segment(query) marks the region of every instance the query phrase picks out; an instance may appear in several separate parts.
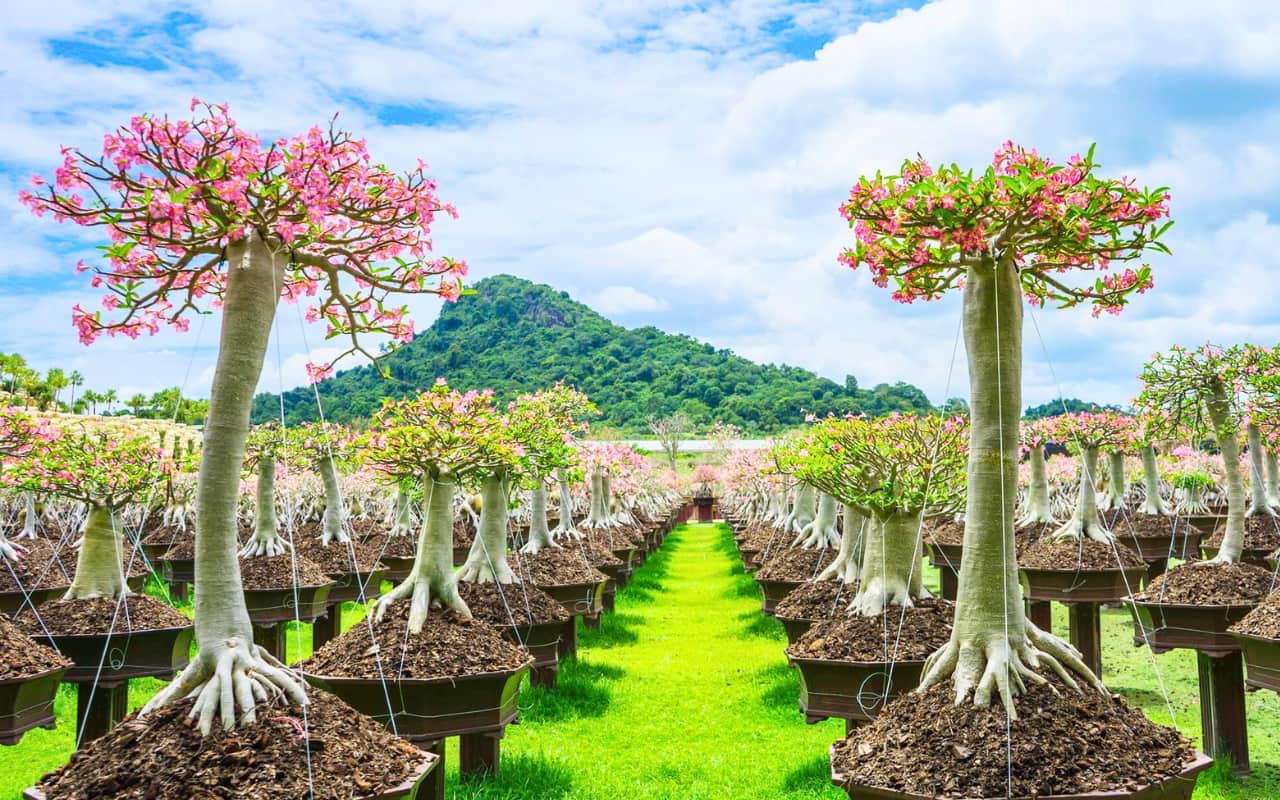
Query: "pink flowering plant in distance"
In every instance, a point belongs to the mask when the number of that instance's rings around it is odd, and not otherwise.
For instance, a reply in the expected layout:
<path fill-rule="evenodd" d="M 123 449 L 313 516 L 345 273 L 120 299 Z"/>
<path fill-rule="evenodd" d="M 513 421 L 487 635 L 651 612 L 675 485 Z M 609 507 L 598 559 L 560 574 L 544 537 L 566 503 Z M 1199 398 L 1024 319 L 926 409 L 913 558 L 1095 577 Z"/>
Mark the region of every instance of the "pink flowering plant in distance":
<path fill-rule="evenodd" d="M 1079 412 L 1064 414 L 1045 420 L 1045 425 L 1054 441 L 1078 453 L 1080 464 L 1079 490 L 1073 515 L 1050 536 L 1055 541 L 1080 541 L 1082 537 L 1102 542 L 1111 542 L 1114 538 L 1102 523 L 1097 502 L 1098 470 L 1098 451 L 1104 447 L 1119 453 L 1122 461 L 1124 451 L 1138 441 L 1139 423 L 1134 417 L 1108 410 L 1093 412 Z M 1123 482 L 1123 467 L 1119 471 L 1119 480 Z"/>
<path fill-rule="evenodd" d="M 324 492 L 321 543 L 326 546 L 332 543 L 348 543 L 351 539 L 344 530 L 345 515 L 338 468 L 350 464 L 356 450 L 353 446 L 354 435 L 347 427 L 331 422 L 316 423 L 308 422 L 287 430 L 284 439 L 291 468 L 311 468 L 319 472 Z"/>
<path fill-rule="evenodd" d="M 9 465 L 13 463 L 24 463 L 25 458 L 38 443 L 59 437 L 61 432 L 52 427 L 45 418 L 33 417 L 24 410 L 14 407 L 0 407 L 0 469 L 7 474 Z M 7 539 L 4 531 L 0 529 L 0 561 L 6 559 L 17 560 L 26 549 Z M 28 501 L 28 523 L 33 525 L 34 519 L 30 510 L 34 505 L 34 493 L 50 490 L 43 486 L 25 491 Z"/>
<path fill-rule="evenodd" d="M 933 300 L 954 289 L 963 289 L 963 328 L 970 381 L 970 437 L 964 546 L 952 640 L 927 661 L 921 690 L 952 678 L 957 701 L 987 705 L 998 694 L 1011 715 L 1016 715 L 1015 699 L 1027 682 L 1044 682 L 1036 668 L 1048 665 L 1073 686 L 1073 673 L 1102 688 L 1069 644 L 1027 622 L 1022 607 L 1014 543 L 1019 418 L 1021 413 L 1023 299 L 1037 307 L 1091 305 L 1094 312 L 1119 312 L 1133 296 L 1152 287 L 1152 270 L 1140 260 L 1148 250 L 1169 252 L 1160 239 L 1170 226 L 1167 190 L 1138 188 L 1131 179 L 1102 177 L 1092 149 L 1059 165 L 1033 150 L 1007 142 L 997 150 L 990 166 L 979 173 L 953 164 L 935 168 L 922 157 L 906 160 L 897 174 L 860 177 L 840 210 L 856 238 L 839 260 L 853 269 L 866 269 L 877 287 L 892 287 L 896 301 Z"/>
<path fill-rule="evenodd" d="M 192 315 L 221 309 L 220 337 L 198 481 L 195 556 L 195 621 L 199 652 L 189 668 L 147 704 L 145 711 L 191 696 L 198 698 L 191 713 L 206 734 L 217 720 L 226 728 L 255 721 L 257 702 L 281 691 L 294 703 L 306 702 L 300 682 L 253 642 L 252 629 L 243 599 L 236 544 L 237 497 L 252 400 L 280 299 L 306 301 L 308 318 L 326 321 L 328 338 L 343 338 L 350 352 L 374 355 L 361 344 L 364 334 L 386 335 L 390 349 L 413 335 L 405 307 L 388 302 L 397 293 L 429 293 L 456 298 L 466 263 L 432 255 L 431 225 L 439 214 L 454 215 L 452 207 L 440 201 L 422 163 L 401 175 L 374 161 L 363 140 L 333 125 L 268 142 L 240 127 L 224 106 L 192 100 L 189 120 L 142 114 L 103 138 L 100 153 L 65 146 L 52 182 L 37 176 L 19 198 L 33 213 L 104 230 L 103 260 L 78 267 L 92 273 L 91 285 L 104 291 L 101 309 L 74 308 L 73 320 L 86 344 L 105 334 L 137 337 L 165 326 L 185 331 Z M 310 367 L 315 380 L 332 370 L 331 362 Z"/>

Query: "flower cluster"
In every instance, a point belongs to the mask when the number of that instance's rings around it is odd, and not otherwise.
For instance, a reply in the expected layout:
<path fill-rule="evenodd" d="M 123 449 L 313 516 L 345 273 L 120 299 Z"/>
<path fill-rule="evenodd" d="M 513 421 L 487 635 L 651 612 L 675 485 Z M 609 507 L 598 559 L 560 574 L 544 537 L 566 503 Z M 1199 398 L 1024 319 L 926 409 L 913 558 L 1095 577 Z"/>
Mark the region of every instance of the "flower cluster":
<path fill-rule="evenodd" d="M 160 447 L 154 438 L 143 436 L 117 437 L 102 431 L 86 431 L 36 439 L 25 455 L 6 463 L 0 479 L 5 485 L 22 490 L 54 493 L 62 497 L 114 508 L 159 495 L 166 480 L 175 474 L 175 466 L 170 454 Z"/>

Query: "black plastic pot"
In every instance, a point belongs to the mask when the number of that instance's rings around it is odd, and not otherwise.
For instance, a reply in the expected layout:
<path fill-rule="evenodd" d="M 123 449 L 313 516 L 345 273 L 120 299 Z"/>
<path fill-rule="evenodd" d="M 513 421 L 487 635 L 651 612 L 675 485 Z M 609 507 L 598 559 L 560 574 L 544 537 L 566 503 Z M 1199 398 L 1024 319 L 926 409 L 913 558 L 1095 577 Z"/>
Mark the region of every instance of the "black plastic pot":
<path fill-rule="evenodd" d="M 167 678 L 188 665 L 190 648 L 194 635 L 194 626 L 188 626 L 146 630 L 116 631 L 109 637 L 105 634 L 54 634 L 50 637 L 43 633 L 31 634 L 33 639 L 52 645 L 75 664 L 64 674 L 64 680 L 75 682 L 88 682 L 97 679 L 104 682 L 116 682 L 137 677 L 154 677 Z"/>
<path fill-rule="evenodd" d="M 1204 606 L 1147 602 L 1129 598 L 1128 603 L 1139 629 L 1135 631 L 1134 642 L 1137 647 L 1147 643 L 1156 654 L 1179 648 L 1193 649 L 1208 655 L 1224 655 L 1240 651 L 1240 642 L 1228 631 L 1257 605 L 1228 605 Z"/>
<path fill-rule="evenodd" d="M 32 675 L 0 680 L 0 745 L 16 745 L 26 732 L 37 727 L 51 729 L 55 727 L 54 707 L 58 686 L 68 668 L 60 667 Z"/>
<path fill-rule="evenodd" d="M 1195 758 L 1184 766 L 1183 771 L 1164 782 L 1127 791 L 1123 790 L 1040 796 L 1036 798 L 1019 797 L 1012 800 L 1190 800 L 1199 774 L 1213 765 L 1213 760 L 1202 754 L 1197 753 Z M 848 777 L 832 766 L 831 771 L 832 783 L 845 790 L 852 800 L 940 800 L 937 796 L 912 793 L 852 783 Z M 1011 800 L 1002 796 L 998 798 L 985 798 L 981 800 Z"/>
<path fill-rule="evenodd" d="M 250 619 L 254 625 L 262 626 L 297 620 L 304 622 L 311 622 L 325 614 L 328 606 L 328 598 L 334 583 L 329 583 L 320 586 L 243 590 Z"/>
<path fill-rule="evenodd" d="M 858 722 L 870 721 L 878 715 L 886 700 L 890 700 L 915 689 L 919 685 L 924 661 L 874 662 L 854 662 L 831 659 L 807 658 L 788 656 L 789 665 L 798 669 L 800 678 L 799 704 L 808 724 L 831 718 L 837 718 Z"/>
<path fill-rule="evenodd" d="M 519 668 L 451 678 L 386 680 L 340 677 L 306 674 L 307 680 L 317 687 L 334 694 L 356 709 L 390 728 L 393 717 L 398 735 L 409 740 L 434 742 L 448 737 L 498 729 L 518 718 L 518 689 L 524 674 L 533 662 L 532 658 Z"/>
<path fill-rule="evenodd" d="M 1069 603 L 1098 603 L 1117 602 L 1126 598 L 1141 587 L 1147 571 L 1144 567 L 1127 569 L 1091 570 L 1057 570 L 1022 567 L 1020 573 L 1029 585 L 1025 599 Z"/>
<path fill-rule="evenodd" d="M 1280 692 L 1280 640 L 1236 633 L 1236 638 L 1240 646 L 1247 669 L 1247 686 Z"/>

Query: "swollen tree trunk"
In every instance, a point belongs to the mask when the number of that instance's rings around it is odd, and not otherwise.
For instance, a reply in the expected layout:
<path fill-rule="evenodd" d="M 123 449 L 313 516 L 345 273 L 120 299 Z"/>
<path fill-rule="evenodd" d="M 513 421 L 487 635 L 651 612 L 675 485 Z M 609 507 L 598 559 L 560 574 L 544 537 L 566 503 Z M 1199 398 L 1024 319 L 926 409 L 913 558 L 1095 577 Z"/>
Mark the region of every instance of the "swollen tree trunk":
<path fill-rule="evenodd" d="M 483 479 L 481 491 L 481 511 L 476 535 L 466 561 L 457 574 L 457 579 L 479 583 L 492 583 L 510 584 L 518 580 L 507 562 L 508 515 L 508 503 L 504 474 L 495 474 Z M 544 502 L 542 525 L 545 531 L 545 506 Z"/>
<path fill-rule="evenodd" d="M 1267 449 L 1264 455 L 1265 478 L 1268 503 L 1274 509 L 1280 511 L 1280 462 L 1279 464 L 1275 450 Z"/>
<path fill-rule="evenodd" d="M 866 538 L 858 591 L 849 607 L 851 613 L 862 616 L 878 616 L 890 606 L 912 607 L 914 600 L 929 596 L 922 586 L 921 573 L 922 541 L 920 533 L 920 517 L 916 514 L 898 512 L 872 518 Z"/>
<path fill-rule="evenodd" d="M 1145 487 L 1145 499 L 1137 511 L 1142 514 L 1168 516 L 1170 511 L 1163 501 L 1160 490 L 1160 480 L 1154 447 L 1149 443 L 1143 445 L 1142 450 L 1144 487 Z"/>
<path fill-rule="evenodd" d="M 845 503 L 843 507 L 843 529 L 841 535 L 840 548 L 835 559 L 817 576 L 816 580 L 837 579 L 849 585 L 858 580 L 863 556 L 867 530 L 870 524 L 869 519 L 852 506 Z"/>
<path fill-rule="evenodd" d="M 547 524 L 546 499 L 545 485 L 542 480 L 538 480 L 531 494 L 530 507 L 530 526 L 528 540 L 521 549 L 522 553 L 535 554 L 544 549 L 561 547 L 553 540 Z"/>
<path fill-rule="evenodd" d="M 1092 446 L 1084 446 L 1080 457 L 1081 467 L 1080 484 L 1075 509 L 1071 518 L 1052 534 L 1052 539 L 1056 541 L 1079 541 L 1083 535 L 1095 541 L 1110 542 L 1113 538 L 1112 534 L 1103 526 L 1098 511 L 1096 487 L 1097 465 L 1097 448 Z"/>
<path fill-rule="evenodd" d="M 397 492 L 394 509 L 394 521 L 389 533 L 390 536 L 405 536 L 411 534 L 413 527 L 413 517 L 411 512 L 410 495 L 402 485 L 397 485 Z"/>
<path fill-rule="evenodd" d="M 406 597 L 412 597 L 408 628 L 414 633 L 420 632 L 425 624 L 432 600 L 438 600 L 442 605 L 471 617 L 469 609 L 458 593 L 452 561 L 454 477 L 447 473 L 443 473 L 429 485 L 423 487 L 428 499 L 426 512 L 422 523 L 414 565 L 408 577 L 391 591 L 378 600 L 375 609 L 375 620 L 380 621 L 392 604 Z"/>
<path fill-rule="evenodd" d="M 271 454 L 264 453 L 259 458 L 255 502 L 255 533 L 248 543 L 241 549 L 240 555 L 244 557 L 269 556 L 281 555 L 289 550 L 291 546 L 289 542 L 279 536 L 274 494 L 275 460 Z"/>
<path fill-rule="evenodd" d="M 322 545 L 328 545 L 334 542 L 346 543 L 350 540 L 343 528 L 344 512 L 338 475 L 336 465 L 332 456 L 324 456 L 317 462 L 317 468 L 321 476 L 324 488 L 325 502 L 321 540 Z"/>
<path fill-rule="evenodd" d="M 1030 481 L 1028 488 L 1027 503 L 1024 516 L 1015 524 L 1019 527 L 1029 525 L 1053 523 L 1054 522 L 1048 485 L 1044 446 L 1032 446 L 1029 451 Z"/>
<path fill-rule="evenodd" d="M 602 473 L 593 473 L 590 478 L 591 488 L 589 512 L 584 524 L 590 528 L 596 528 L 605 527 L 607 523 L 607 511 L 604 504 L 604 486 Z"/>
<path fill-rule="evenodd" d="M 806 549 L 817 549 L 837 546 L 842 538 L 837 528 L 837 500 L 832 496 L 821 491 L 818 495 L 817 512 L 813 520 L 800 531 L 792 542 L 792 546 L 798 545 Z"/>
<path fill-rule="evenodd" d="M 117 598 L 129 595 L 123 566 L 123 548 L 119 524 L 113 509 L 95 503 L 90 505 L 83 532 L 75 577 L 63 599 Z"/>
<path fill-rule="evenodd" d="M 34 492 L 27 491 L 23 493 L 24 499 L 23 528 L 16 538 L 21 539 L 32 539 L 37 538 L 37 524 L 39 517 Z"/>
<path fill-rule="evenodd" d="M 1119 510 L 1125 507 L 1126 482 L 1124 458 L 1123 452 L 1117 451 L 1108 452 L 1108 466 L 1109 478 L 1107 488 L 1099 505 L 1102 510 Z"/>
<path fill-rule="evenodd" d="M 1219 389 L 1205 402 L 1209 417 L 1214 427 L 1222 458 L 1227 487 L 1227 523 L 1223 541 L 1215 558 L 1202 563 L 1208 564 L 1237 562 L 1241 559 L 1246 528 L 1245 488 L 1239 462 L 1239 447 L 1237 439 L 1237 427 L 1230 420 L 1228 401 L 1224 390 Z"/>
<path fill-rule="evenodd" d="M 1090 683 L 1104 690 L 1070 645 L 1030 624 L 1024 617 L 1015 550 L 1014 529 L 1018 452 L 1017 434 L 1021 412 L 1022 291 L 1012 258 L 999 260 L 983 259 L 969 265 L 963 296 L 963 330 L 971 389 L 970 434 L 965 530 L 952 637 L 948 644 L 930 656 L 925 665 L 920 692 L 952 676 L 958 704 L 971 695 L 976 705 L 985 706 L 998 693 L 1011 717 L 1017 717 L 1013 698 L 1025 689 L 1025 681 L 1044 682 L 1034 669 L 1048 662 L 1069 685 L 1076 685 L 1067 668 L 1087 677 Z"/>
<path fill-rule="evenodd" d="M 1246 512 L 1246 516 L 1275 516 L 1267 495 L 1262 440 L 1260 428 L 1256 423 L 1250 422 L 1247 426 L 1247 430 L 1250 465 L 1250 503 Z"/>
<path fill-rule="evenodd" d="M 802 482 L 797 485 L 795 496 L 795 505 L 789 518 L 791 530 L 798 534 L 802 533 L 806 527 L 815 520 L 815 490 L 813 486 Z"/>
<path fill-rule="evenodd" d="M 556 537 L 565 536 L 571 538 L 578 539 L 582 538 L 574 522 L 571 488 L 563 470 L 557 470 L 557 477 L 559 496 L 559 520 L 556 528 L 552 534 Z"/>
<path fill-rule="evenodd" d="M 297 705 L 307 702 L 301 684 L 263 648 L 254 645 L 252 625 L 246 608 L 236 550 L 238 493 L 253 396 L 259 379 L 281 290 L 284 257 L 272 254 L 255 232 L 228 248 L 228 268 L 218 355 L 210 395 L 197 493 L 197 530 L 194 558 L 195 634 L 200 651 L 190 665 L 144 707 L 143 713 L 194 694 L 197 702 L 192 712 L 202 733 L 208 734 L 216 718 L 229 730 L 238 722 L 249 724 L 256 720 L 255 698 L 268 686 L 280 690 Z"/>

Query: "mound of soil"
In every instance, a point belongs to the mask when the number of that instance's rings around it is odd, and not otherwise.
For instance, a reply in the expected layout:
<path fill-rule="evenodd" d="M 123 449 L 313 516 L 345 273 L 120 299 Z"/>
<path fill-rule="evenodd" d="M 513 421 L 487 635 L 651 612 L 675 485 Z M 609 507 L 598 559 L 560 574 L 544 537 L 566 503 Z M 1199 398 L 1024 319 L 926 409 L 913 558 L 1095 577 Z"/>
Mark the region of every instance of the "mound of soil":
<path fill-rule="evenodd" d="M 318 565 L 302 555 L 290 553 L 285 553 L 276 556 L 240 557 L 239 562 L 243 587 L 248 590 L 264 590 L 290 588 L 294 586 L 305 587 L 323 586 L 333 581 L 327 572 Z"/>
<path fill-rule="evenodd" d="M 56 635 L 121 633 L 191 626 L 192 620 L 159 600 L 143 595 L 129 595 L 117 610 L 118 600 L 111 598 L 53 600 L 40 605 L 37 610 L 40 619 L 28 608 L 16 617 L 15 622 L 29 636 L 42 636 L 45 629 Z"/>
<path fill-rule="evenodd" d="M 946 546 L 959 546 L 963 544 L 965 522 L 952 519 L 942 519 L 940 520 L 926 520 L 922 532 L 924 541 Z M 1055 523 L 1032 523 L 1015 528 L 1015 546 L 1019 554 L 1027 546 L 1038 541 L 1057 527 Z"/>
<path fill-rule="evenodd" d="M 844 614 L 815 623 L 801 639 L 786 649 L 788 656 L 832 659 L 859 663 L 897 661 L 922 661 L 950 640 L 954 605 L 944 600 L 926 599 L 909 608 L 893 607 L 874 617 L 863 617 Z"/>
<path fill-rule="evenodd" d="M 551 596 L 531 585 L 518 583 L 514 584 L 477 583 L 458 581 L 459 592 L 471 611 L 474 617 L 497 627 L 519 626 L 557 622 L 565 622 L 571 617 L 566 609 Z"/>
<path fill-rule="evenodd" d="M 610 547 L 606 544 L 598 540 L 589 538 L 577 541 L 566 541 L 562 542 L 565 549 L 579 549 L 585 554 L 587 559 L 592 566 L 597 568 L 604 567 L 622 567 L 624 563 L 621 559 L 614 555 Z"/>
<path fill-rule="evenodd" d="M 641 546 L 644 541 L 644 533 L 640 528 L 631 526 L 625 526 L 614 528 L 579 528 L 590 540 L 596 542 L 610 550 Z"/>
<path fill-rule="evenodd" d="M 1246 550 L 1265 550 L 1269 552 L 1276 550 L 1280 545 L 1280 519 L 1262 516 L 1246 517 L 1246 530 L 1243 547 Z M 1204 543 L 1211 547 L 1220 547 L 1225 537 L 1226 525 L 1224 520 Z"/>
<path fill-rule="evenodd" d="M 953 684 L 946 680 L 924 692 L 902 695 L 887 706 L 879 717 L 835 745 L 832 763 L 854 781 L 900 791 L 947 798 L 1005 797 L 1010 789 L 1013 796 L 1040 796 L 1134 789 L 1176 776 L 1194 756 L 1193 746 L 1173 729 L 1159 726 L 1119 698 L 1087 689 L 1078 693 L 1046 671 L 1052 687 L 1029 684 L 1027 693 L 1016 700 L 1019 718 L 1009 723 L 1002 703 L 979 708 L 968 702 L 955 706 Z"/>
<path fill-rule="evenodd" d="M 775 609 L 775 615 L 783 619 L 806 620 L 817 620 L 828 619 L 843 611 L 853 598 L 857 590 L 857 583 L 845 584 L 840 581 L 828 579 L 820 581 L 807 581 L 788 593 Z"/>
<path fill-rule="evenodd" d="M 513 670 L 527 663 L 531 657 L 524 649 L 507 641 L 494 627 L 480 620 L 463 616 L 451 610 L 433 608 L 421 632 L 413 635 L 407 631 L 410 602 L 406 600 L 392 605 L 382 621 L 373 624 L 376 643 L 372 641 L 368 624 L 356 625 L 346 633 L 324 645 L 305 665 L 306 671 L 322 676 L 378 679 L 380 674 L 399 679 L 427 679 L 454 678 L 502 670 Z"/>
<path fill-rule="evenodd" d="M 545 549 L 534 555 L 512 554 L 509 559 L 510 566 L 523 581 L 538 586 L 557 586 L 596 583 L 608 580 L 607 576 L 589 564 L 575 543 L 566 543 L 565 547 Z"/>
<path fill-rule="evenodd" d="M 1019 565 L 1025 568 L 1040 570 L 1075 571 L 1106 571 L 1126 569 L 1146 569 L 1146 562 L 1129 547 L 1119 542 L 1113 545 L 1085 538 L 1078 542 L 1054 542 L 1042 540 L 1029 545 L 1019 551 L 1018 556 Z"/>
<path fill-rule="evenodd" d="M 1264 638 L 1280 640 L 1280 591 L 1273 591 L 1264 601 L 1230 629 L 1231 632 Z"/>
<path fill-rule="evenodd" d="M 385 533 L 377 533 L 361 539 L 361 543 L 371 548 L 379 558 L 384 557 L 410 558 L 416 555 L 416 543 L 417 537 L 413 535 L 391 536 Z"/>
<path fill-rule="evenodd" d="M 71 666 L 72 662 L 65 658 L 55 649 L 40 643 L 27 635 L 4 615 L 0 615 L 0 680 L 7 680 L 35 675 L 55 668 Z"/>
<path fill-rule="evenodd" d="M 22 590 L 67 588 L 70 584 L 70 577 L 74 572 L 76 554 L 68 545 L 60 546 L 55 542 L 45 538 L 13 542 L 24 550 L 17 561 L 0 562 L 0 592 L 17 592 Z"/>
<path fill-rule="evenodd" d="M 1266 598 L 1271 591 L 1273 577 L 1269 571 L 1257 566 L 1243 563 L 1210 565 L 1203 562 L 1181 564 L 1151 581 L 1135 598 L 1146 602 L 1185 605 L 1254 605 Z"/>
<path fill-rule="evenodd" d="M 1110 529 L 1117 537 L 1152 538 L 1168 537 L 1175 529 L 1179 535 L 1199 535 L 1199 530 L 1193 528 L 1185 518 L 1179 517 L 1132 513 L 1117 516 L 1112 522 Z"/>
<path fill-rule="evenodd" d="M 838 552 L 838 548 L 804 549 L 796 546 L 774 551 L 755 573 L 756 580 L 778 581 L 799 583 L 812 579 L 833 561 Z"/>
<path fill-rule="evenodd" d="M 69 764 L 45 776 L 38 785 L 50 800 L 86 800 L 93 798 L 124 800 L 255 800 L 262 798 L 349 800 L 389 791 L 406 781 L 425 756 L 421 751 L 327 693 L 311 692 L 304 725 L 302 710 L 282 704 L 259 704 L 256 723 L 226 731 L 218 724 L 206 738 L 185 719 L 194 701 L 187 700 L 156 710 L 141 720 L 136 714 L 74 754 Z"/>
<path fill-rule="evenodd" d="M 739 539 L 740 547 L 746 549 L 764 550 L 768 548 L 779 549 L 789 545 L 794 537 L 794 533 L 789 533 L 769 525 L 759 525 L 749 528 Z"/>
<path fill-rule="evenodd" d="M 320 567 L 327 575 L 336 576 L 362 571 L 369 571 L 377 565 L 382 550 L 376 544 L 355 540 L 350 543 L 335 543 L 325 546 L 316 538 L 307 537 L 297 541 L 296 550 L 308 561 Z M 353 548 L 355 553 L 354 563 L 352 557 Z"/>

